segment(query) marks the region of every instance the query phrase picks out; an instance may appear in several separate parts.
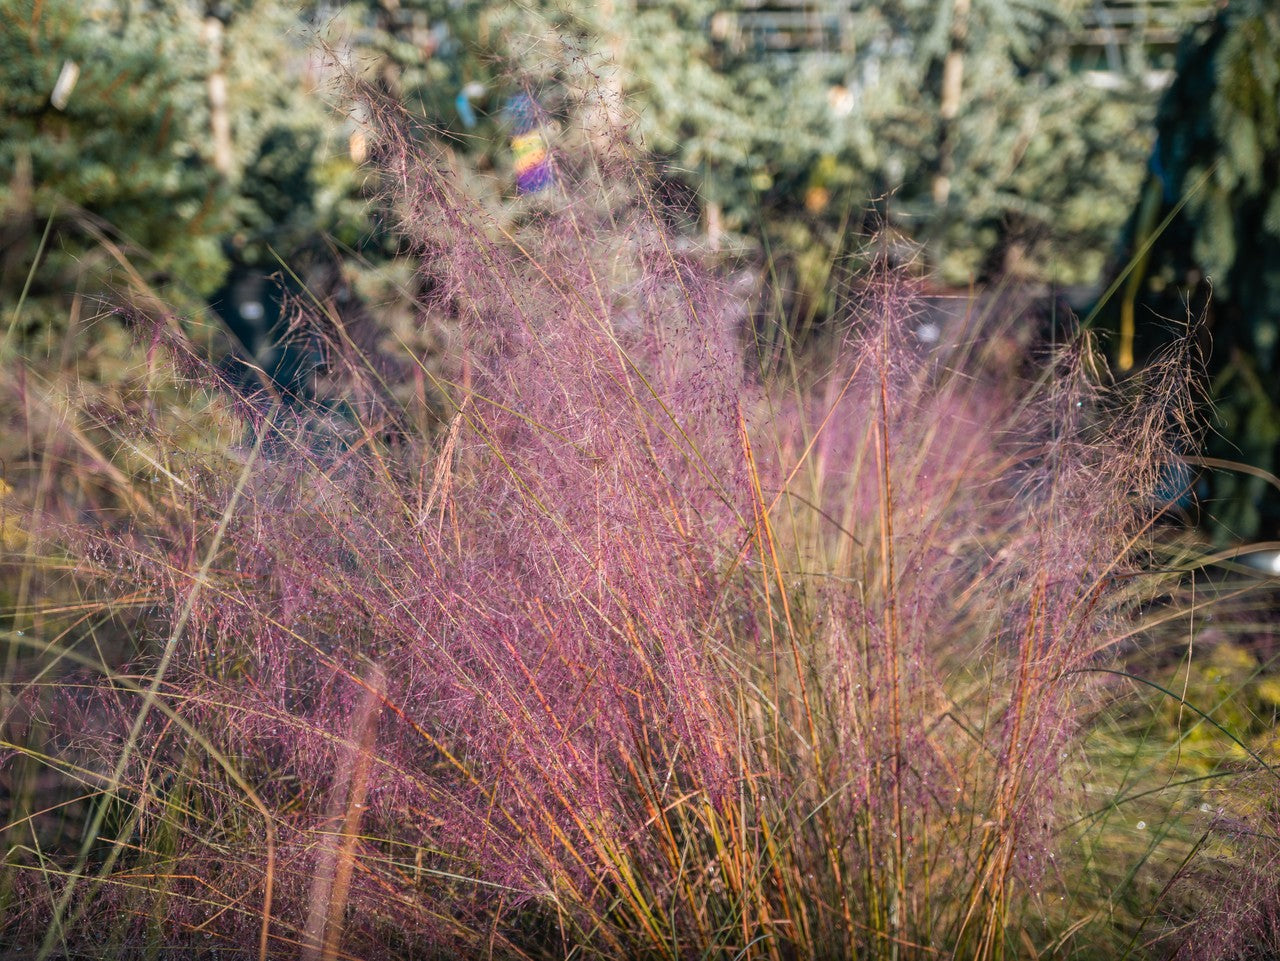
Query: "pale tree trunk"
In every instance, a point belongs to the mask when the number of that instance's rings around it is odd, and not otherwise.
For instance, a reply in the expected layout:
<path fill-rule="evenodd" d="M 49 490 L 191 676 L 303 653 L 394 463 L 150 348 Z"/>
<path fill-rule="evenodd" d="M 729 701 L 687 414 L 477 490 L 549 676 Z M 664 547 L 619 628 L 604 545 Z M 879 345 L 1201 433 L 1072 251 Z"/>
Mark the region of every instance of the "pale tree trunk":
<path fill-rule="evenodd" d="M 231 130 L 228 103 L 228 87 L 223 54 L 224 24 L 216 17 L 207 17 L 203 24 L 202 37 L 210 52 L 213 67 L 207 79 L 207 86 L 210 115 L 210 129 L 213 152 L 213 165 L 216 171 L 224 177 L 230 176 L 233 166 L 233 156 Z"/>
<path fill-rule="evenodd" d="M 587 121 L 591 138 L 597 150 L 607 155 L 615 151 L 626 132 L 624 105 L 623 63 L 626 48 L 624 36 L 617 21 L 617 3 L 613 0 L 598 0 L 598 15 L 602 40 L 601 56 L 597 60 L 598 67 L 595 90 L 587 90 L 587 96 L 593 98 L 593 109 L 589 111 Z"/>
<path fill-rule="evenodd" d="M 944 61 L 939 112 L 940 126 L 938 168 L 933 184 L 932 195 L 935 204 L 940 207 L 948 203 L 951 187 L 951 175 L 954 168 L 954 121 L 958 114 L 962 100 L 965 46 L 967 39 L 971 0 L 953 0 L 952 20 L 948 53 Z"/>

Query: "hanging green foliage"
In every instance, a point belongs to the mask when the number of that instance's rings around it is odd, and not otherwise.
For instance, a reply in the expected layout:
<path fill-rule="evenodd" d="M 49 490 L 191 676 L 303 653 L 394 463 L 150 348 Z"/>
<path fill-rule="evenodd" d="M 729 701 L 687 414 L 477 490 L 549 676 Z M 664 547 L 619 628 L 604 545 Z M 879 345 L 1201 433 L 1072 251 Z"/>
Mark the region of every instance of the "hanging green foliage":
<path fill-rule="evenodd" d="M 1131 216 L 1119 270 L 1133 268 L 1107 321 L 1117 331 L 1116 356 L 1121 370 L 1143 361 L 1182 329 L 1187 317 L 1207 319 L 1204 329 L 1216 418 L 1208 445 L 1211 457 L 1242 462 L 1254 471 L 1214 471 L 1206 505 L 1222 537 L 1280 537 L 1280 491 L 1258 470 L 1275 474 L 1280 468 L 1280 216 L 1280 8 L 1261 0 L 1237 0 L 1188 35 L 1180 49 L 1176 78 L 1161 103 L 1143 198 Z"/>

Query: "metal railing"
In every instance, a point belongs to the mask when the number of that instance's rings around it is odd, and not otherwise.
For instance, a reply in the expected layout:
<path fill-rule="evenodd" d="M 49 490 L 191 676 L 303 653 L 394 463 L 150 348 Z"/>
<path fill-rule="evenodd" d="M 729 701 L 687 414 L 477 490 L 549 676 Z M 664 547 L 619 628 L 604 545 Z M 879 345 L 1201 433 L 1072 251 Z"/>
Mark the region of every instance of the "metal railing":
<path fill-rule="evenodd" d="M 738 0 L 725 4 L 711 19 L 710 28 L 713 39 L 734 51 L 784 54 L 835 53 L 851 49 L 854 20 L 871 0 Z M 1065 19 L 1070 29 L 1068 41 L 1073 47 L 1119 48 L 1135 43 L 1158 46 L 1174 44 L 1188 27 L 1212 16 L 1223 0 L 1089 0 Z"/>
<path fill-rule="evenodd" d="M 1209 19 L 1220 5 L 1212 0 L 1094 0 L 1080 12 L 1082 34 L 1077 45 L 1102 47 L 1112 44 L 1123 46 L 1136 42 L 1151 45 L 1171 45 L 1176 43 L 1186 29 L 1193 24 Z"/>

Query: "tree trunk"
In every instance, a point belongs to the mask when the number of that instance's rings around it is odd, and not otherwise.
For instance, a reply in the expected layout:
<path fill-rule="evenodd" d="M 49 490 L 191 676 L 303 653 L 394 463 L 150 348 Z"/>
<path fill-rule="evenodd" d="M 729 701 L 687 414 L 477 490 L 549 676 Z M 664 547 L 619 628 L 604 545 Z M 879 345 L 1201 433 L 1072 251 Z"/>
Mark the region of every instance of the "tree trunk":
<path fill-rule="evenodd" d="M 937 172 L 933 184 L 932 195 L 935 203 L 939 208 L 947 204 L 951 188 L 951 174 L 954 168 L 954 120 L 958 114 L 962 98 L 965 48 L 972 0 L 953 0 L 953 7 L 949 49 L 944 61 L 939 112 L 940 125 Z"/>
<path fill-rule="evenodd" d="M 231 130 L 228 106 L 228 88 L 223 55 L 224 24 L 216 17 L 209 17 L 204 21 L 202 36 L 210 51 L 213 67 L 207 79 L 214 169 L 224 177 L 229 177 L 233 167 L 233 156 Z"/>
<path fill-rule="evenodd" d="M 594 98 L 594 105 L 588 116 L 589 132 L 597 150 L 606 156 L 614 151 L 625 132 L 624 94 L 622 65 L 625 54 L 625 40 L 617 21 L 616 0 L 599 0 L 597 7 L 602 40 L 601 54 L 597 59 L 598 70 L 595 90 L 586 92 Z"/>

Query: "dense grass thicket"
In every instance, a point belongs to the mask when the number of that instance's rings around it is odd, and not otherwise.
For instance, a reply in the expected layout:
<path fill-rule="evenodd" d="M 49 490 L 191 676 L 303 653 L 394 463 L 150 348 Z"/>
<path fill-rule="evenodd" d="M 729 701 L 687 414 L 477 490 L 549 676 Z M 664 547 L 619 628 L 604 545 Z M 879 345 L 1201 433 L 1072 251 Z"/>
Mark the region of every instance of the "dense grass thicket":
<path fill-rule="evenodd" d="M 981 318 L 924 345 L 910 284 L 890 270 L 852 283 L 847 316 L 808 354 L 759 348 L 746 306 L 674 235 L 653 183 L 619 140 L 593 138 L 556 158 L 558 185 L 533 200 L 520 227 L 503 226 L 469 198 L 454 170 L 389 109 L 369 135 L 432 297 L 423 310 L 455 331 L 445 360 L 373 349 L 314 304 L 298 305 L 298 322 L 327 344 L 311 400 L 230 389 L 171 324 L 133 320 L 148 361 L 114 405 L 84 405 L 33 373 L 15 378 L 5 404 L 32 439 L 31 511 L 4 537 L 24 601 L 5 636 L 3 944 L 27 957 L 578 958 L 1265 958 L 1277 952 L 1277 783 L 1260 671 L 1270 651 L 1265 620 L 1204 628 L 1231 595 L 1205 577 L 1166 526 L 1191 401 L 1182 357 L 1117 389 L 1084 333 L 1028 350 L 1024 317 Z M 77 476 L 76 511 L 52 508 L 50 475 Z M 77 600 L 39 605 L 37 585 Z"/>

